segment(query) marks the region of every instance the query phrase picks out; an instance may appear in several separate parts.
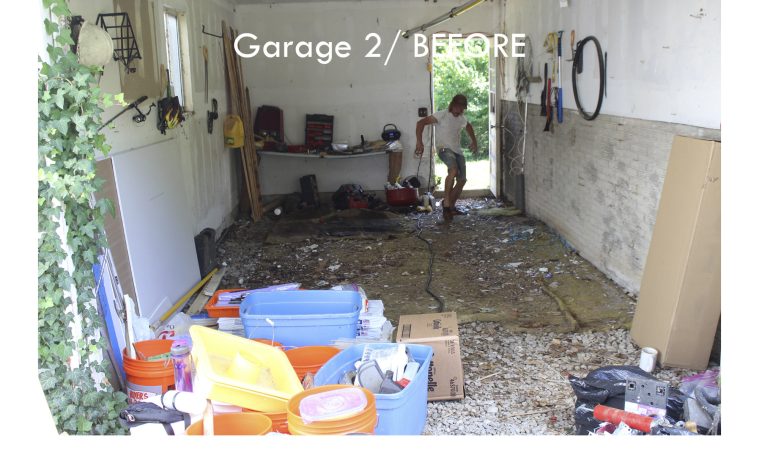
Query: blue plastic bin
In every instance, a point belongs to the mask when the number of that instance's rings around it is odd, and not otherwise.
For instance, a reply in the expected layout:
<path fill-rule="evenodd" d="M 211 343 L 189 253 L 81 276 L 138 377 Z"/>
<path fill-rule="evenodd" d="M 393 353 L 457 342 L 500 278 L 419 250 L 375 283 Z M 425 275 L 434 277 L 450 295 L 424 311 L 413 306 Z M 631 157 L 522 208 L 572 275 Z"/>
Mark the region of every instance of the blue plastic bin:
<path fill-rule="evenodd" d="M 378 422 L 374 433 L 378 435 L 420 435 L 424 430 L 427 414 L 428 372 L 433 353 L 432 347 L 415 344 L 406 344 L 408 350 L 415 361 L 419 363 L 420 367 L 416 375 L 406 388 L 400 392 L 392 394 L 375 394 L 378 414 Z M 365 346 L 370 346 L 374 348 L 385 348 L 398 345 L 394 343 L 373 343 L 355 345 L 347 348 L 325 363 L 314 377 L 314 384 L 318 386 L 332 384 L 337 384 L 346 372 L 355 370 L 355 362 L 361 359 Z"/>
<path fill-rule="evenodd" d="M 296 346 L 331 345 L 333 340 L 340 338 L 356 338 L 358 318 L 362 303 L 361 295 L 355 291 L 309 290 L 295 291 L 268 291 L 251 293 L 241 302 L 240 315 L 246 337 L 271 339 L 286 346 Z M 274 328 L 266 321 L 267 317 L 274 323 Z"/>

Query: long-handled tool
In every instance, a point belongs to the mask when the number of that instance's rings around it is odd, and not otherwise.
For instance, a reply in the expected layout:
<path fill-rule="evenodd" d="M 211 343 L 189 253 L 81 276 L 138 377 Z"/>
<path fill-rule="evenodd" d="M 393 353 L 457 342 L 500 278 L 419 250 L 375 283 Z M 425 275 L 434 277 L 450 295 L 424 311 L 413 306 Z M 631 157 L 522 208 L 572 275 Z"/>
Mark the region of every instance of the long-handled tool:
<path fill-rule="evenodd" d="M 547 114 L 546 104 L 547 94 L 547 88 L 548 74 L 547 70 L 548 64 L 546 63 L 544 67 L 544 86 L 542 92 L 541 91 L 540 115 L 545 117 Z"/>
<path fill-rule="evenodd" d="M 208 103 L 208 49 L 205 45 L 204 47 L 203 45 L 202 50 L 204 61 L 204 65 L 205 85 L 205 103 Z"/>
<path fill-rule="evenodd" d="M 137 107 L 138 105 L 147 100 L 147 96 L 143 95 L 133 102 L 128 105 L 117 114 L 111 118 L 97 129 L 98 132 L 105 127 L 111 123 L 117 118 L 126 112 L 134 108 L 140 113 L 132 119 L 139 123 L 145 120 L 146 114 L 142 114 Z"/>
<path fill-rule="evenodd" d="M 552 120 L 553 112 L 552 113 L 551 96 L 552 91 L 551 86 L 551 79 L 547 80 L 546 104 L 546 123 L 543 131 L 550 131 L 550 128 Z"/>
<path fill-rule="evenodd" d="M 563 123 L 563 102 L 562 79 L 561 65 L 562 51 L 562 41 L 563 29 L 558 32 L 557 57 L 558 55 L 558 88 L 557 111 L 557 117 L 558 123 Z"/>

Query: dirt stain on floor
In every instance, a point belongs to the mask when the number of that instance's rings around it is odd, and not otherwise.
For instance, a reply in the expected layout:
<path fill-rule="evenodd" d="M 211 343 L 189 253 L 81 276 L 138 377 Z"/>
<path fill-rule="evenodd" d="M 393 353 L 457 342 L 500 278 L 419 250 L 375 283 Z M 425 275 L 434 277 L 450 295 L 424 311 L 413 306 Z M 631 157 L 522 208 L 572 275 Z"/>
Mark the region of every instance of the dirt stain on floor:
<path fill-rule="evenodd" d="M 456 311 L 460 322 L 485 321 L 499 322 L 506 330 L 519 331 L 550 330 L 556 332 L 610 329 L 629 326 L 634 312 L 634 301 L 600 271 L 570 248 L 544 224 L 536 220 L 518 215 L 507 216 L 502 203 L 489 199 L 467 199 L 459 202 L 470 211 L 449 224 L 442 223 L 440 209 L 432 213 L 399 213 L 362 210 L 297 212 L 276 220 L 266 219 L 257 223 L 238 223 L 230 229 L 219 246 L 219 257 L 229 265 L 221 286 L 255 288 L 289 282 L 298 282 L 306 289 L 326 289 L 337 284 L 356 283 L 364 288 L 369 299 L 383 299 L 386 317 L 396 326 L 400 315 L 437 312 L 441 304 L 425 291 L 430 275 L 430 248 L 420 237 L 429 241 L 434 255 L 430 291 L 439 297 L 444 311 Z"/>

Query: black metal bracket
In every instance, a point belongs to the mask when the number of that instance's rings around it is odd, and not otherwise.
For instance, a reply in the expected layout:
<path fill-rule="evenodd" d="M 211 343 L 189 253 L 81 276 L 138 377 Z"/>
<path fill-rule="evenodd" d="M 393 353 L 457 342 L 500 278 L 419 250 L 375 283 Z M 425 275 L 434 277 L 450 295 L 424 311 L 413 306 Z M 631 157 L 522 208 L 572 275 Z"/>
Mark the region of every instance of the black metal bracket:
<path fill-rule="evenodd" d="M 205 26 L 203 23 L 202 28 L 202 33 L 207 35 L 222 39 L 223 39 L 223 35 L 216 35 L 205 31 Z"/>
<path fill-rule="evenodd" d="M 100 25 L 111 37 L 114 41 L 114 60 L 121 61 L 124 65 L 127 73 L 134 73 L 137 69 L 130 66 L 134 59 L 142 59 L 133 29 L 127 12 L 121 13 L 103 13 L 99 14 L 96 21 L 96 25 Z"/>

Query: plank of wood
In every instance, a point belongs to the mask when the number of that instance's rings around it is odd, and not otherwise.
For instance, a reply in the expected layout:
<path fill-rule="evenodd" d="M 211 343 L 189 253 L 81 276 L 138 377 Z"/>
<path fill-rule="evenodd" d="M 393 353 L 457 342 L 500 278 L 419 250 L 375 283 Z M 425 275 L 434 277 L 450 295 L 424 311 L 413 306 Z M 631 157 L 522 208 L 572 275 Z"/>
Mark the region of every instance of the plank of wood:
<path fill-rule="evenodd" d="M 189 308 L 185 313 L 190 316 L 197 314 L 202 310 L 213 295 L 217 290 L 226 271 L 226 266 L 222 266 L 212 277 L 202 290 L 198 294 Z"/>
<path fill-rule="evenodd" d="M 242 116 L 241 103 L 241 95 L 239 92 L 239 86 L 237 73 L 236 54 L 233 49 L 231 38 L 231 28 L 228 29 L 225 21 L 222 21 L 222 30 L 225 60 L 225 71 L 230 92 L 230 109 L 232 114 Z M 244 147 L 240 149 L 242 169 L 242 173 L 244 178 L 244 184 L 247 197 L 248 206 L 253 207 L 253 196 L 251 189 L 250 175 L 248 171 L 248 161 Z M 245 142 L 247 142 L 247 130 L 246 135 Z"/>
<path fill-rule="evenodd" d="M 232 38 L 236 34 L 232 27 L 227 28 L 226 23 L 222 20 L 222 28 L 227 74 L 227 79 L 229 84 L 233 113 L 239 115 L 243 123 L 245 141 L 240 150 L 242 164 L 249 204 L 251 208 L 251 215 L 254 221 L 260 220 L 263 216 L 263 207 L 258 176 L 258 165 L 254 142 L 253 123 L 248 90 L 244 88 L 244 80 L 240 58 L 232 48 Z"/>

